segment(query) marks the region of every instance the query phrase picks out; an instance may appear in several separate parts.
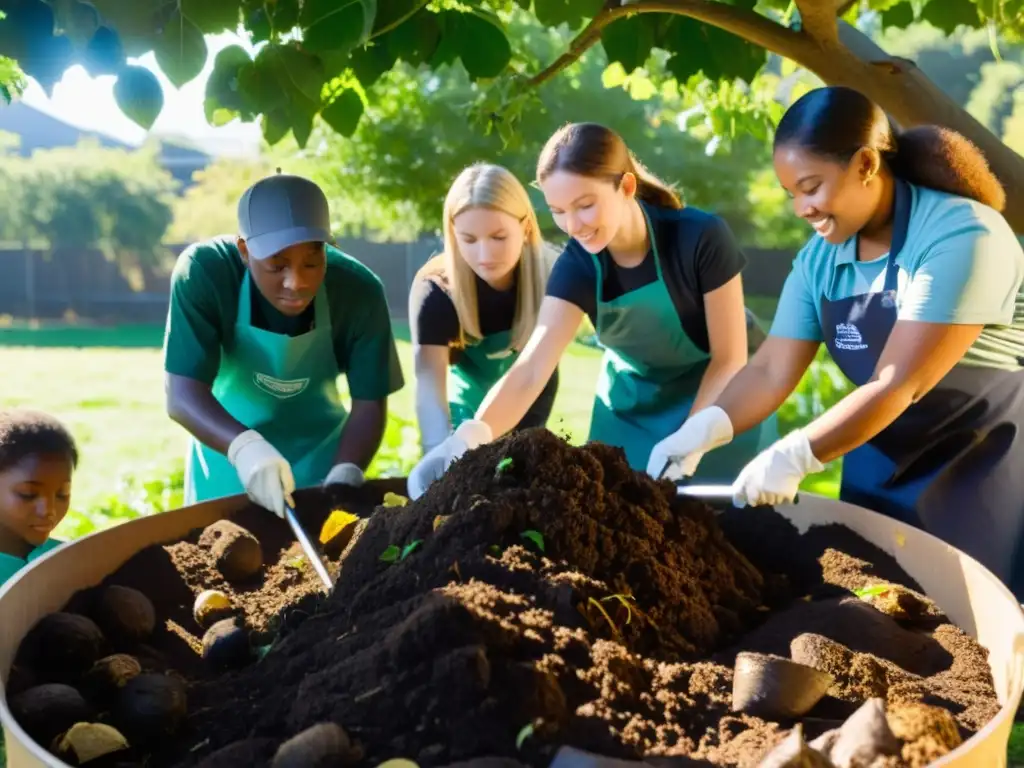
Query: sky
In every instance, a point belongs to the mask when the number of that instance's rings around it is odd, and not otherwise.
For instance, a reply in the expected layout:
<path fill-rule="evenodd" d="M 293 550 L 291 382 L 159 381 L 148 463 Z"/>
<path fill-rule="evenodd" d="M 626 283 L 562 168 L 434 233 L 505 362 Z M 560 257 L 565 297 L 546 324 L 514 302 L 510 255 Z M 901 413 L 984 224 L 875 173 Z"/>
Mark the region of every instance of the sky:
<path fill-rule="evenodd" d="M 211 127 L 205 120 L 203 105 L 206 84 L 217 52 L 227 45 L 235 43 L 248 48 L 247 42 L 232 33 L 206 37 L 209 52 L 207 62 L 201 74 L 177 91 L 158 69 L 152 52 L 128 62 L 152 69 L 162 84 L 165 102 L 163 109 L 152 129 L 152 133 L 185 136 L 197 141 L 209 152 L 220 154 L 245 154 L 257 151 L 260 134 L 258 123 L 243 124 L 237 121 L 218 128 Z M 131 144 L 141 143 L 148 133 L 123 114 L 117 106 L 113 93 L 114 76 L 90 77 L 82 67 L 76 65 L 68 70 L 55 88 L 51 99 L 33 79 L 21 98 L 25 103 L 80 128 L 101 132 Z"/>

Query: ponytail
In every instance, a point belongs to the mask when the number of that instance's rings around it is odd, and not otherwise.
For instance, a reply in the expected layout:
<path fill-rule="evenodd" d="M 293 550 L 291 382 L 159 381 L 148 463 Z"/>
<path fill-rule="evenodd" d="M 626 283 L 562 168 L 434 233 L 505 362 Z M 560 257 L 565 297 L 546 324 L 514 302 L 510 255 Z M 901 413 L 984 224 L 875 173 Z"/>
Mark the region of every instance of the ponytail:
<path fill-rule="evenodd" d="M 682 209 L 684 205 L 681 198 L 670 185 L 663 181 L 651 172 L 630 153 L 629 156 L 630 170 L 637 179 L 637 188 L 636 197 L 640 200 L 651 205 L 671 209 Z"/>
<path fill-rule="evenodd" d="M 896 151 L 885 157 L 894 175 L 912 184 L 950 193 L 980 202 L 998 211 L 1004 211 L 1006 200 L 1005 190 L 999 180 L 992 172 L 984 156 L 973 143 L 957 132 L 937 126 L 922 126 L 895 134 Z"/>
<path fill-rule="evenodd" d="M 966 138 L 952 130 L 935 126 L 923 126 L 900 132 L 880 107 L 858 91 L 840 85 L 811 90 L 795 102 L 787 111 L 776 128 L 774 146 L 794 146 L 845 164 L 862 148 L 871 148 L 878 152 L 895 176 L 910 183 L 975 200 L 1002 212 L 1005 206 L 1005 191 L 981 152 Z"/>

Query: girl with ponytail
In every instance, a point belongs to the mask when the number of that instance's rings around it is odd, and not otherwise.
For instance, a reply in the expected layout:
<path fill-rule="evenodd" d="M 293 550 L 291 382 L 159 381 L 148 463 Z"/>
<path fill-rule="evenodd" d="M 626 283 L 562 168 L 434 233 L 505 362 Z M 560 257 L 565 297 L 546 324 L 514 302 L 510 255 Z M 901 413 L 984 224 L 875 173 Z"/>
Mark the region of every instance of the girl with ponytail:
<path fill-rule="evenodd" d="M 841 498 L 929 531 L 978 559 L 1024 599 L 1024 258 L 1024 250 L 1000 212 L 1005 202 L 1004 191 L 980 152 L 957 132 L 928 126 L 900 133 L 880 108 L 855 90 L 833 87 L 811 91 L 790 107 L 777 128 L 774 153 L 776 175 L 793 198 L 795 211 L 816 233 L 798 255 L 785 285 L 769 339 L 710 407 L 688 419 L 672 458 L 681 461 L 717 447 L 776 409 L 795 387 L 822 342 L 857 389 L 805 428 L 789 434 L 745 467 L 734 487 L 736 504 L 774 504 L 792 500 L 803 477 L 844 456 Z"/>
<path fill-rule="evenodd" d="M 535 328 L 518 359 L 485 398 L 474 416 L 419 464 L 410 476 L 410 492 L 417 496 L 460 454 L 514 428 L 540 393 L 587 313 L 606 352 L 592 413 L 590 439 L 620 446 L 631 466 L 662 477 L 667 467 L 663 447 L 689 415 L 711 404 L 747 360 L 747 324 L 740 273 L 746 262 L 724 222 L 711 214 L 684 206 L 678 194 L 636 160 L 618 133 L 595 123 L 566 124 L 550 138 L 539 157 L 536 179 L 556 223 L 571 239 L 554 264 Z M 739 470 L 776 437 L 775 418 L 767 413 L 748 433 L 702 465 L 700 478 L 706 482 L 731 482 Z"/>

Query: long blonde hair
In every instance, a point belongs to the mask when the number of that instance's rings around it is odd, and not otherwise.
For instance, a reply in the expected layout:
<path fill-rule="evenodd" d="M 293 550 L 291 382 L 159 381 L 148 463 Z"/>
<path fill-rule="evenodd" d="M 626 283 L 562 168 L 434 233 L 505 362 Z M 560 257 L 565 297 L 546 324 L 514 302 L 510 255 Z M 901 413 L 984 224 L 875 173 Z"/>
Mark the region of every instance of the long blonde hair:
<path fill-rule="evenodd" d="M 451 287 L 451 298 L 457 312 L 461 328 L 460 347 L 482 340 L 475 273 L 460 253 L 454 227 L 454 218 L 470 208 L 485 208 L 505 213 L 517 219 L 524 227 L 525 234 L 523 250 L 516 268 L 518 272 L 516 309 L 512 326 L 510 347 L 521 351 L 534 329 L 545 290 L 549 267 L 548 253 L 541 236 L 537 218 L 525 188 L 511 172 L 501 166 L 485 163 L 477 163 L 464 169 L 452 184 L 445 201 L 443 217 L 444 249 L 440 259 Z"/>

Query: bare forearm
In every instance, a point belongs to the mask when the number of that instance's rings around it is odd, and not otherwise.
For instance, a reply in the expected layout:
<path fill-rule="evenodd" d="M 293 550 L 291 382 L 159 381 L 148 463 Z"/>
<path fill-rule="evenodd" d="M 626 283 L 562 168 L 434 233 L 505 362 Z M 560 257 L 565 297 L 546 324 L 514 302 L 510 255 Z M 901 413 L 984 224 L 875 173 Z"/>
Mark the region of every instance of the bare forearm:
<path fill-rule="evenodd" d="M 354 464 L 363 470 L 367 468 L 379 449 L 384 432 L 387 416 L 387 401 L 356 401 L 342 430 L 335 458 L 334 464 L 350 463 Z"/>
<path fill-rule="evenodd" d="M 874 380 L 856 389 L 806 427 L 805 431 L 815 457 L 824 464 L 842 456 L 867 442 L 887 427 L 911 405 L 913 396 L 910 387 L 895 387 L 878 380 Z"/>
<path fill-rule="evenodd" d="M 541 377 L 532 365 L 514 365 L 499 382 L 493 386 L 483 401 L 476 414 L 476 418 L 485 422 L 489 425 L 495 438 L 511 430 L 518 424 L 542 391 L 550 375 Z"/>
<path fill-rule="evenodd" d="M 733 433 L 738 435 L 756 426 L 774 413 L 785 401 L 793 389 L 787 384 L 773 381 L 767 369 L 751 362 L 732 377 L 715 403 L 726 412 L 733 426 Z"/>
<path fill-rule="evenodd" d="M 248 427 L 232 417 L 214 397 L 210 387 L 201 382 L 180 377 L 174 377 L 175 381 L 169 381 L 166 386 L 167 410 L 169 417 L 184 428 L 195 438 L 209 447 L 225 455 L 231 442 L 241 433 L 247 431 Z"/>
<path fill-rule="evenodd" d="M 704 373 L 690 412 L 695 413 L 715 403 L 733 377 L 744 368 L 743 360 L 733 360 L 717 361 L 712 359 Z"/>

